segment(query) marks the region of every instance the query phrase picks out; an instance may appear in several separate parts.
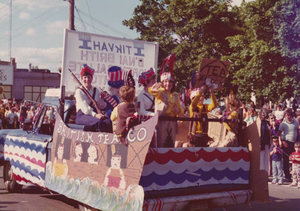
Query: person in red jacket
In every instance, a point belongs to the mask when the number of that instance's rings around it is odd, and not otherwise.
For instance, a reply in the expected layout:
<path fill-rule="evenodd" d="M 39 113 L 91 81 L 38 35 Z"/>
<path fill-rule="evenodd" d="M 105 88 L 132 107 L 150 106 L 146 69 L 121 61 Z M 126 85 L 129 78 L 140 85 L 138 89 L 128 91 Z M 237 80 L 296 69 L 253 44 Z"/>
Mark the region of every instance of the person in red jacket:
<path fill-rule="evenodd" d="M 292 187 L 296 187 L 298 183 L 298 188 L 300 188 L 300 142 L 296 142 L 294 146 L 295 152 L 292 153 L 289 158 L 292 162 L 292 178 L 293 180 L 291 184 L 289 185 Z"/>

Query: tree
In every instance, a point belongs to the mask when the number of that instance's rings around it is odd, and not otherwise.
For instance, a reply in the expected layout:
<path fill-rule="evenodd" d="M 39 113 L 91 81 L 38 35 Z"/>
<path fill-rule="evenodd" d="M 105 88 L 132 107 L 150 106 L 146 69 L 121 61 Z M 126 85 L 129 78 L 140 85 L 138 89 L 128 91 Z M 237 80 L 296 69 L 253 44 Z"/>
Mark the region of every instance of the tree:
<path fill-rule="evenodd" d="M 195 69 L 199 69 L 200 63 L 202 58 L 215 58 L 220 59 L 222 55 L 231 55 L 231 50 L 226 37 L 238 34 L 240 25 L 239 21 L 236 17 L 237 11 L 231 9 L 230 0 L 200 0 L 196 1 L 192 0 L 144 0 L 141 5 L 137 6 L 134 11 L 134 16 L 129 20 L 124 20 L 123 24 L 131 29 L 136 29 L 141 35 L 139 39 L 146 41 L 155 41 L 159 43 L 159 68 L 164 58 L 172 53 L 176 53 L 176 60 L 174 68 L 174 72 L 178 87 L 188 86 L 192 73 Z"/>
<path fill-rule="evenodd" d="M 289 75 L 289 80 L 287 81 L 291 86 L 286 89 L 286 97 L 296 96 L 300 94 L 300 88 L 299 84 L 300 76 L 299 72 L 300 68 L 299 58 L 300 58 L 300 38 L 299 34 L 300 28 L 300 14 L 299 10 L 300 6 L 300 0 L 294 0 L 292 1 L 288 0 L 284 0 L 277 4 L 276 4 L 272 12 L 273 18 L 271 22 L 275 31 L 274 38 L 278 42 L 280 52 L 284 60 L 287 67 L 287 75 Z M 290 91 L 292 88 L 293 92 Z"/>
<path fill-rule="evenodd" d="M 283 28 L 290 24 L 288 19 L 282 19 L 283 11 L 277 9 L 281 7 L 283 1 L 265 0 L 258 0 L 247 3 L 241 5 L 239 17 L 244 23 L 244 33 L 234 36 L 228 38 L 233 52 L 228 58 L 234 62 L 231 67 L 231 73 L 236 82 L 239 86 L 239 97 L 249 100 L 252 91 L 259 100 L 266 96 L 273 101 L 282 100 L 287 97 L 291 97 L 296 86 L 296 82 L 299 78 L 295 70 L 297 69 L 291 59 L 284 54 L 286 46 L 282 45 L 284 38 L 279 27 L 280 23 Z"/>

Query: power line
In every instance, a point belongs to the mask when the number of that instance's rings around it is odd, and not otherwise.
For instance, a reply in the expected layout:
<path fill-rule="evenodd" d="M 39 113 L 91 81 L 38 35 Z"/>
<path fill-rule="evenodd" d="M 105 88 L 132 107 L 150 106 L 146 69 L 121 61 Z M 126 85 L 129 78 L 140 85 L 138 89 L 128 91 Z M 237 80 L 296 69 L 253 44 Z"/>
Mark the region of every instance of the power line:
<path fill-rule="evenodd" d="M 106 35 L 108 35 L 110 34 L 100 29 L 95 27 L 95 29 L 99 30 L 100 32 Z M 89 26 L 93 26 L 92 25 L 86 22 L 82 21 L 84 23 Z M 79 20 L 76 16 L 75 18 Z"/>
<path fill-rule="evenodd" d="M 79 12 L 78 11 L 77 7 L 75 5 L 75 8 L 79 17 L 82 24 L 86 31 L 87 32 L 88 31 L 81 17 Z"/>
<path fill-rule="evenodd" d="M 92 17 L 91 14 L 89 6 L 88 1 L 86 0 L 86 2 L 90 16 Z M 95 33 L 95 29 L 93 19 L 91 18 L 92 23 L 94 30 Z"/>
<path fill-rule="evenodd" d="M 84 12 L 78 9 L 79 12 L 85 16 L 94 20 L 101 25 L 102 25 L 109 29 L 115 33 L 116 33 L 125 37 L 129 37 L 129 36 L 122 32 L 116 29 L 115 29 L 112 27 L 106 24 L 91 16 L 90 16 Z"/>
<path fill-rule="evenodd" d="M 38 20 L 36 21 L 38 22 L 34 25 L 32 26 L 35 26 L 47 19 L 48 19 L 51 14 L 52 17 L 53 13 L 51 13 L 53 10 L 61 6 L 63 3 L 60 2 L 62 1 L 58 1 L 52 8 L 46 9 L 32 20 L 29 22 L 23 25 L 15 30 L 14 29 L 14 34 L 22 29 L 28 29 L 34 21 Z M 1 41 L 9 36 L 5 36 L 1 38 L 0 37 L 0 41 Z M 54 14 L 63 9 L 65 7 L 62 7 L 62 8 L 55 12 Z M 15 36 L 13 37 L 17 37 L 19 36 Z"/>
<path fill-rule="evenodd" d="M 50 14 L 49 16 L 45 18 L 40 20 L 40 21 L 30 27 L 34 27 L 38 25 L 48 19 L 51 14 L 51 16 L 59 12 L 64 9 L 65 9 L 65 7 L 66 7 L 68 6 L 66 6 L 64 7 L 63 7 L 62 7 L 54 13 Z M 21 33 L 20 33 L 16 36 L 14 36 L 14 38 L 18 37 L 23 34 Z"/>
<path fill-rule="evenodd" d="M 2 7 L 0 9 L 1 10 L 7 6 L 9 6 L 10 3 L 6 4 Z M 16 0 L 12 0 L 12 2 L 14 1 Z"/>
<path fill-rule="evenodd" d="M 0 20 L 3 19 L 3 20 L 7 20 L 9 18 L 2 18 L 6 16 L 9 17 L 7 16 L 9 12 L 8 13 L 2 12 L 1 13 Z M 13 12 L 18 11 L 18 9 L 19 5 L 15 6 L 14 6 L 13 10 L 15 11 Z M 8 7 L 10 3 L 4 6 L 4 7 L 0 8 L 0 10 L 1 12 L 1 9 L 5 8 L 7 5 Z M 12 3 L 15 1 L 17 0 L 12 0 Z M 2 22 L 1 20 L 0 24 Z"/>

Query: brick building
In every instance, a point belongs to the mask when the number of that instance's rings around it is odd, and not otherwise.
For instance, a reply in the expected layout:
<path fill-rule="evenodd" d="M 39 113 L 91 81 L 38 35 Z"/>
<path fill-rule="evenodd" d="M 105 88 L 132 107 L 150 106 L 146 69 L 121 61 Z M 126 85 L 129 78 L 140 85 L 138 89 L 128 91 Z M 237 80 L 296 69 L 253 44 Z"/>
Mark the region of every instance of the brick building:
<path fill-rule="evenodd" d="M 4 68 L 6 64 L 8 67 L 13 67 L 13 73 L 9 73 L 7 77 L 13 77 L 11 84 L 6 84 L 0 80 L 0 85 L 3 89 L 3 93 L 0 96 L 0 98 L 4 98 L 8 99 L 15 98 L 18 102 L 24 99 L 29 100 L 40 102 L 44 99 L 45 93 L 48 88 L 59 88 L 60 84 L 60 73 L 52 73 L 47 69 L 32 69 L 30 63 L 28 69 L 18 69 L 14 58 L 12 58 L 10 62 L 0 61 L 0 65 Z"/>

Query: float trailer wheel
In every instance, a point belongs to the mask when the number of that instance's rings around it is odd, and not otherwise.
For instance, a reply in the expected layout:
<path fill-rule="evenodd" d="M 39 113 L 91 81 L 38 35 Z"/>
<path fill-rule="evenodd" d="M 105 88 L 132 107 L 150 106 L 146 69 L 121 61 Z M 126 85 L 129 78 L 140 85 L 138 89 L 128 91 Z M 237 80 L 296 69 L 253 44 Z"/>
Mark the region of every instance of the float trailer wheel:
<path fill-rule="evenodd" d="M 3 177 L 5 186 L 7 191 L 13 193 L 20 192 L 21 188 L 22 190 L 22 185 L 18 184 L 14 177 L 13 176 L 13 172 L 9 161 L 7 162 L 5 162 L 3 170 Z"/>

